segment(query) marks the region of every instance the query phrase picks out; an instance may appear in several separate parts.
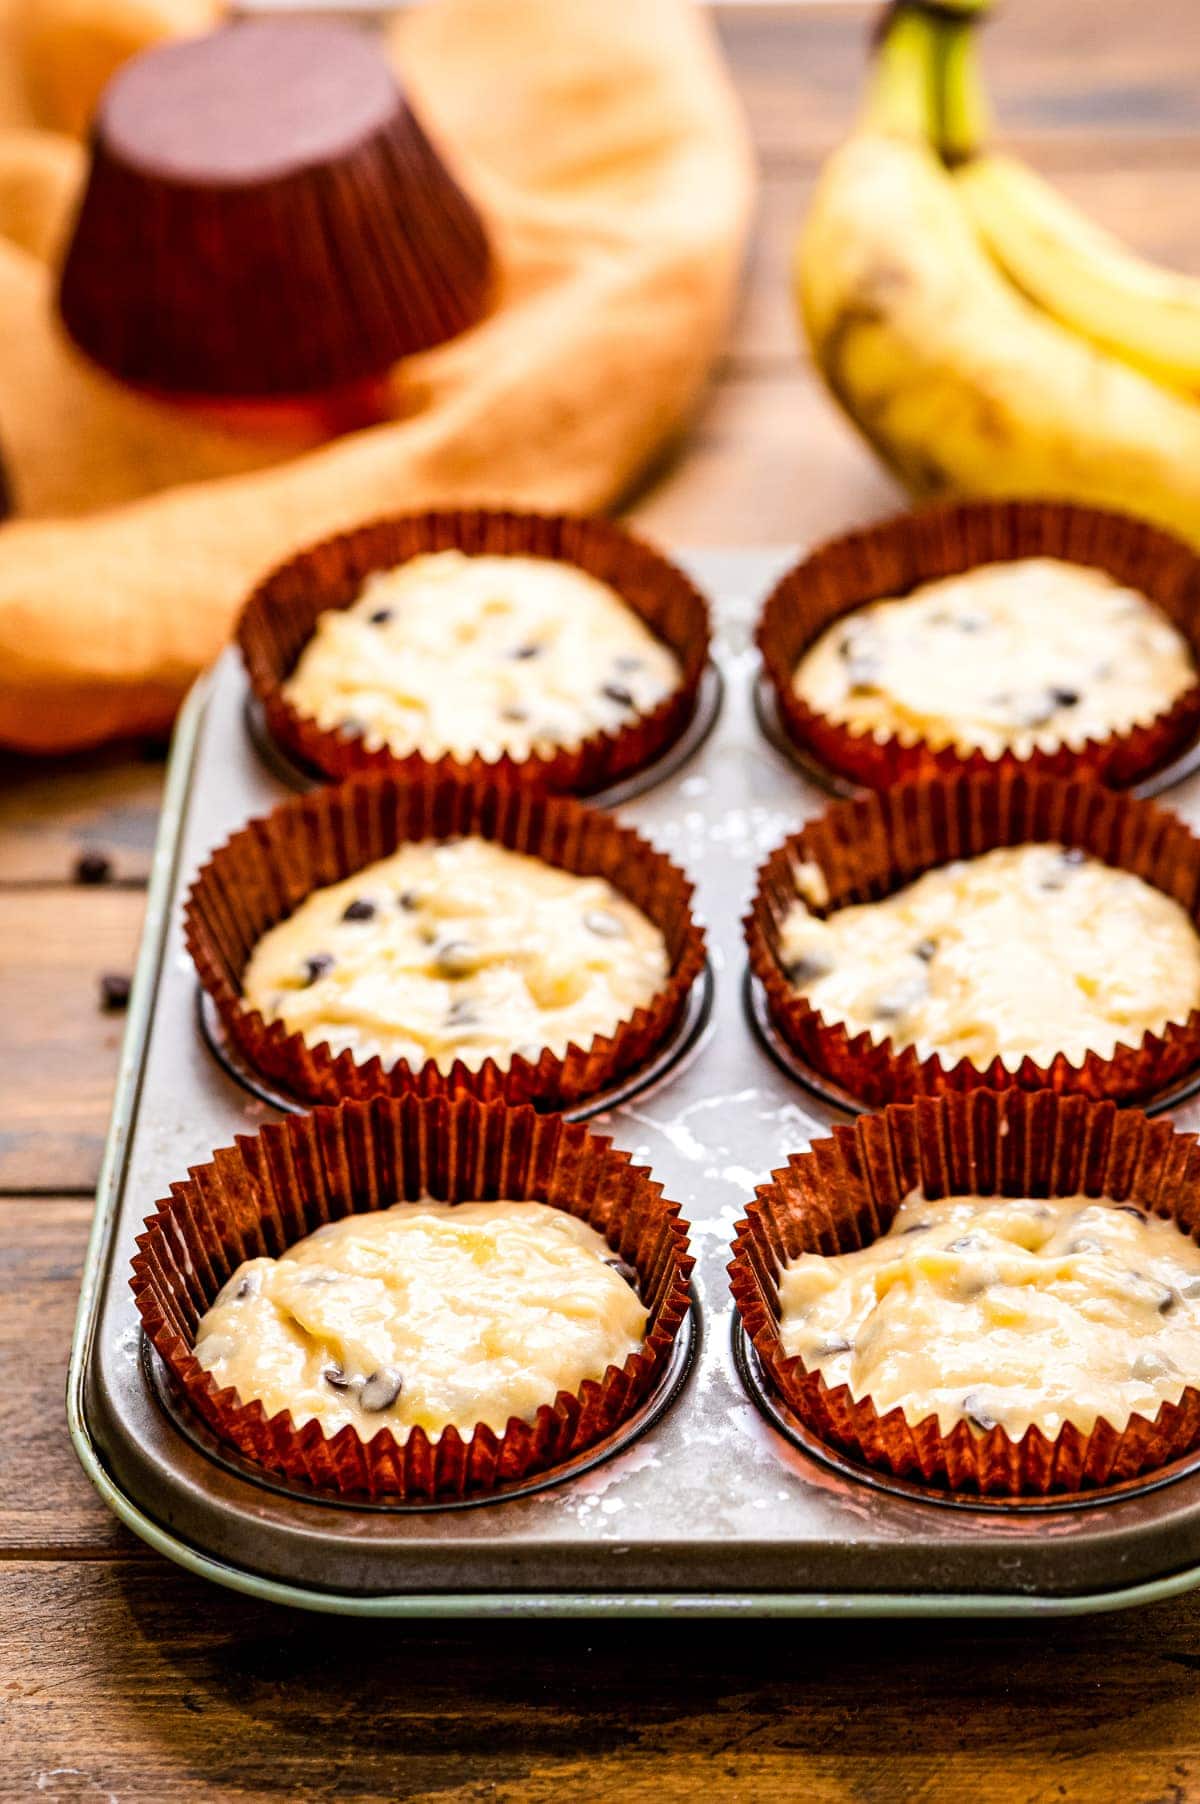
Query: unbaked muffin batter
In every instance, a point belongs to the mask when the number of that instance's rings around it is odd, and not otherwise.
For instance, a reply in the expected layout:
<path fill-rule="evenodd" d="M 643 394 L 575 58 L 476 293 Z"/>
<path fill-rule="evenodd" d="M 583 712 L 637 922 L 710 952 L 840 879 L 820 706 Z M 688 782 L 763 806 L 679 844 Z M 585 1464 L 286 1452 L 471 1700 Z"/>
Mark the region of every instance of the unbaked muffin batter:
<path fill-rule="evenodd" d="M 915 1044 L 922 1059 L 938 1051 L 946 1065 L 967 1058 L 983 1069 L 998 1055 L 1014 1070 L 1026 1054 L 1045 1066 L 1059 1050 L 1077 1064 L 1089 1050 L 1110 1058 L 1118 1042 L 1138 1046 L 1145 1031 L 1160 1032 L 1168 1022 L 1183 1022 L 1200 1002 L 1200 938 L 1182 906 L 1136 876 L 1069 848 L 1031 843 L 939 867 L 879 902 L 843 907 L 821 920 L 798 898 L 783 923 L 779 956 L 790 981 L 824 1017 L 902 1048 Z"/>
<path fill-rule="evenodd" d="M 385 1426 L 400 1440 L 418 1426 L 434 1436 L 452 1424 L 465 1434 L 481 1423 L 500 1433 L 512 1416 L 529 1420 L 562 1389 L 574 1392 L 641 1347 L 647 1316 L 636 1289 L 637 1276 L 590 1226 L 562 1210 L 535 1201 L 404 1203 L 323 1226 L 278 1258 L 258 1257 L 239 1266 L 197 1328 L 196 1355 L 220 1386 L 234 1385 L 242 1401 L 261 1400 L 270 1416 L 288 1408 L 297 1424 L 316 1418 L 330 1436 L 349 1423 L 367 1441 Z"/>
<path fill-rule="evenodd" d="M 335 1053 L 348 1049 L 360 1063 L 378 1055 L 387 1067 L 402 1059 L 417 1066 L 432 1058 L 447 1072 L 456 1059 L 477 1070 L 489 1056 L 504 1067 L 517 1050 L 535 1061 L 545 1047 L 560 1056 L 572 1042 L 586 1047 L 650 1001 L 669 975 L 669 960 L 662 932 L 603 878 L 578 876 L 473 836 L 448 842 L 418 842 L 334 885 L 316 891 L 256 945 L 243 978 L 243 998 L 269 1021 L 279 1019 L 313 1045 L 328 1041 Z"/>
<path fill-rule="evenodd" d="M 964 1419 L 981 1432 L 1000 1424 L 1015 1439 L 1034 1423 L 1051 1437 L 1068 1421 L 1086 1433 L 1101 1417 L 1119 1431 L 1134 1413 L 1153 1419 L 1164 1400 L 1178 1401 L 1186 1385 L 1200 1383 L 1200 1248 L 1173 1223 L 1109 1200 L 952 1197 L 930 1203 L 916 1192 L 904 1201 L 889 1232 L 863 1249 L 838 1256 L 803 1254 L 784 1271 L 780 1287 L 782 1345 L 834 1387 L 846 1383 L 857 1400 L 869 1396 L 880 1415 L 899 1405 L 913 1425 L 936 1413 L 943 1433 Z"/>
<path fill-rule="evenodd" d="M 1104 738 L 1155 718 L 1197 679 L 1189 645 L 1162 612 L 1141 593 L 1120 585 L 1104 571 L 1047 558 L 1032 558 L 981 566 L 857 610 L 831 625 L 797 664 L 793 690 L 814 710 L 858 732 L 997 756 L 1008 748 L 1020 755 Z"/>
<path fill-rule="evenodd" d="M 328 730 L 343 726 L 360 733 L 370 746 L 386 745 L 398 754 L 528 757 L 534 749 L 576 746 L 593 732 L 619 730 L 658 705 L 682 680 L 679 661 L 614 590 L 569 563 L 528 557 L 472 556 L 452 550 L 419 556 L 391 570 L 375 573 L 351 607 L 324 612 L 283 693 L 298 711 Z"/>

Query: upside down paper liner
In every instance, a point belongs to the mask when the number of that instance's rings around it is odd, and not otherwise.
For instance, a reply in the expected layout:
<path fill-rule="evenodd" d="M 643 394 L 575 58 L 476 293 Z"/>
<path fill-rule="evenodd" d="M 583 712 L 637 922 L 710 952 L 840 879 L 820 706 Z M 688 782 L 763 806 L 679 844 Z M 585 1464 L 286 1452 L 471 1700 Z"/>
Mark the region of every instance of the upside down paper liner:
<path fill-rule="evenodd" d="M 454 768 L 465 776 L 531 784 L 557 791 L 591 794 L 653 761 L 683 733 L 695 710 L 698 688 L 709 655 L 709 617 L 705 600 L 684 573 L 651 546 L 606 520 L 560 515 L 470 510 L 423 513 L 376 521 L 307 548 L 265 577 L 243 610 L 237 634 L 251 684 L 273 738 L 298 760 L 334 778 L 368 770 L 415 777 L 432 768 Z M 367 578 L 423 554 L 454 549 L 470 555 L 530 556 L 571 563 L 610 587 L 677 656 L 682 670 L 679 685 L 651 710 L 614 731 L 593 732 L 576 745 L 516 758 L 512 756 L 431 759 L 416 751 L 400 757 L 385 746 L 369 748 L 360 734 L 321 727 L 284 698 L 283 687 L 323 611 L 347 607 L 359 594 Z"/>
<path fill-rule="evenodd" d="M 645 1169 L 586 1129 L 523 1107 L 410 1097 L 351 1103 L 268 1125 L 174 1183 L 138 1238 L 131 1283 L 146 1333 L 190 1403 L 215 1433 L 249 1459 L 292 1480 L 369 1498 L 450 1500 L 496 1489 L 554 1467 L 612 1434 L 654 1389 L 688 1308 L 688 1226 Z M 386 1427 L 365 1443 L 349 1425 L 330 1438 L 314 1420 L 297 1428 L 287 1411 L 268 1419 L 262 1403 L 243 1401 L 231 1387 L 220 1389 L 192 1352 L 197 1324 L 237 1265 L 251 1257 L 277 1254 L 329 1221 L 429 1195 L 440 1200 L 532 1199 L 547 1202 L 591 1224 L 636 1271 L 648 1318 L 642 1349 L 573 1394 L 562 1390 L 529 1421 L 512 1418 L 501 1435 L 481 1424 L 465 1437 L 451 1426 L 435 1437 L 418 1428 L 400 1441 Z"/>
<path fill-rule="evenodd" d="M 1200 924 L 1200 841 L 1173 813 L 1087 781 L 1064 782 L 1004 763 L 990 773 L 910 782 L 835 804 L 781 844 L 762 865 L 745 930 L 752 971 L 764 988 L 771 1019 L 792 1048 L 855 1096 L 873 1104 L 977 1087 L 1064 1090 L 1123 1100 L 1150 1097 L 1200 1063 L 1200 1011 L 1143 1038 L 1140 1046 L 1118 1045 L 1109 1059 L 1090 1051 L 1078 1065 L 1059 1052 L 1045 1068 L 1027 1057 L 1012 1071 L 998 1057 L 984 1070 L 965 1058 L 947 1067 L 936 1053 L 922 1062 L 914 1046 L 896 1052 L 890 1039 L 876 1040 L 866 1031 L 852 1037 L 844 1025 L 827 1019 L 790 985 L 779 958 L 781 924 L 805 881 L 797 867 L 817 867 L 829 896 L 813 909 L 822 916 L 848 904 L 877 900 L 909 883 L 929 869 L 1005 846 L 1046 840 L 1082 849 L 1109 864 L 1133 873 L 1179 902 L 1194 922 Z"/>
<path fill-rule="evenodd" d="M 430 774 L 420 781 L 365 776 L 285 802 L 264 818 L 252 821 L 216 850 L 198 875 L 185 904 L 185 939 L 203 985 L 213 1000 L 227 1031 L 250 1065 L 301 1099 L 329 1102 L 379 1093 L 461 1094 L 562 1108 L 597 1093 L 646 1062 L 678 1022 L 705 959 L 704 935 L 691 914 L 692 885 L 675 865 L 630 828 L 573 800 L 502 785 L 464 782 L 454 776 Z M 335 1057 L 327 1042 L 312 1046 L 280 1021 L 269 1023 L 242 998 L 242 978 L 253 948 L 269 929 L 291 915 L 312 890 L 331 885 L 410 842 L 477 835 L 574 873 L 604 877 L 664 932 L 670 975 L 650 1002 L 585 1047 L 571 1045 L 561 1057 L 545 1049 L 535 1063 L 515 1054 L 506 1068 L 489 1059 L 475 1071 L 458 1062 L 444 1074 L 432 1059 L 416 1069 L 402 1061 L 387 1069 L 378 1057 L 359 1064 L 348 1049 Z"/>
<path fill-rule="evenodd" d="M 880 1416 L 868 1396 L 856 1398 L 847 1384 L 830 1389 L 820 1374 L 782 1351 L 778 1281 L 784 1266 L 804 1252 L 832 1255 L 865 1246 L 887 1230 L 905 1196 L 919 1187 L 929 1199 L 954 1194 L 1109 1197 L 1174 1221 L 1194 1240 L 1200 1232 L 1200 1155 L 1195 1136 L 1134 1111 L 1079 1097 L 976 1091 L 969 1095 L 928 1098 L 836 1127 L 761 1186 L 736 1232 L 729 1271 L 736 1307 L 763 1366 L 781 1397 L 812 1433 L 874 1467 L 959 1492 L 1016 1497 L 1078 1492 L 1125 1481 L 1185 1455 L 1200 1442 L 1200 1392 L 1190 1383 L 1178 1403 L 1164 1403 L 1152 1422 L 1135 1414 L 1121 1431 L 1100 1418 L 1089 1433 L 1067 1424 L 1052 1438 L 1034 1425 L 1017 1441 L 999 1426 L 982 1433 L 963 1420 L 943 1435 L 936 1414 L 912 1424 L 898 1407 Z"/>

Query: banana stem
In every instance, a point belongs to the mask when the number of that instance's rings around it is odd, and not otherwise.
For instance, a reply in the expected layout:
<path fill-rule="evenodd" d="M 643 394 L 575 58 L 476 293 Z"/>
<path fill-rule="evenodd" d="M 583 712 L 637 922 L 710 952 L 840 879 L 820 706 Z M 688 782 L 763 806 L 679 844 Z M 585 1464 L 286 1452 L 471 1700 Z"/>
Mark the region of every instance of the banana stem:
<path fill-rule="evenodd" d="M 942 20 L 936 44 L 937 68 L 934 79 L 936 99 L 936 144 L 943 158 L 950 165 L 965 161 L 981 151 L 989 135 L 991 121 L 990 108 L 982 78 L 975 35 L 975 20 Z"/>
<path fill-rule="evenodd" d="M 974 36 L 976 25 L 986 15 L 990 0 L 895 0 L 881 22 L 876 45 L 875 66 L 866 106 L 866 124 L 885 133 L 929 142 L 949 162 L 964 160 L 981 149 L 989 129 L 989 111 L 978 66 Z"/>
<path fill-rule="evenodd" d="M 937 119 L 935 76 L 937 71 L 936 40 L 938 21 L 926 12 L 900 4 L 885 19 L 875 55 L 875 63 L 865 109 L 866 124 L 890 135 L 927 140 L 932 138 Z"/>

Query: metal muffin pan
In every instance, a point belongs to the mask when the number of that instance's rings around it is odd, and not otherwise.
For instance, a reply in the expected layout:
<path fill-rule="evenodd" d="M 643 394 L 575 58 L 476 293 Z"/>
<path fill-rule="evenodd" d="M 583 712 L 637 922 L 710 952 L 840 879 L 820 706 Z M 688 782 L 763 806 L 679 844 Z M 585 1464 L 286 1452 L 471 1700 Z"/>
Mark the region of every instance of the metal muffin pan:
<path fill-rule="evenodd" d="M 365 1507 L 274 1483 L 218 1447 L 172 1398 L 168 1379 L 145 1348 L 128 1281 L 136 1234 L 172 1179 L 279 1112 L 225 1069 L 201 1030 L 195 977 L 181 940 L 181 897 L 211 847 L 291 792 L 247 731 L 245 682 L 235 653 L 227 653 L 186 704 L 172 753 L 144 934 L 67 1382 L 69 1425 L 83 1465 L 111 1508 L 143 1538 L 183 1565 L 234 1588 L 323 1611 L 396 1616 L 1055 1614 L 1144 1602 L 1200 1583 L 1200 1473 L 1188 1464 L 1116 1495 L 1045 1507 L 955 1506 L 914 1486 L 885 1485 L 793 1431 L 734 1324 L 725 1271 L 733 1228 L 759 1181 L 847 1114 L 780 1066 L 749 1021 L 741 924 L 760 860 L 829 798 L 766 738 L 755 716 L 753 619 L 786 554 L 714 551 L 684 560 L 714 605 L 725 704 L 709 736 L 620 811 L 691 873 L 709 932 L 712 996 L 699 988 L 676 1056 L 612 1099 L 592 1123 L 653 1170 L 690 1222 L 697 1261 L 693 1332 L 639 1423 L 550 1483 L 462 1508 Z M 1200 779 L 1190 778 L 1166 803 L 1200 822 Z M 1200 1126 L 1200 1102 L 1174 1109 L 1180 1126 Z"/>

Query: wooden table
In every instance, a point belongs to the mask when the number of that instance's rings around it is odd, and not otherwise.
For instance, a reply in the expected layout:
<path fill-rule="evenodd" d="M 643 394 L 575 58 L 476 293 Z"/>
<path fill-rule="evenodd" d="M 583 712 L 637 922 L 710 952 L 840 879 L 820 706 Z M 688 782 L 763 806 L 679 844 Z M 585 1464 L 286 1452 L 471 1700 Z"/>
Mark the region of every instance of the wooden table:
<path fill-rule="evenodd" d="M 122 1024 L 97 1008 L 98 974 L 132 968 L 162 775 L 161 759 L 128 751 L 52 766 L 0 766 L 0 1334 L 5 1354 L 0 1417 L 0 1798 L 121 1799 L 249 1796 L 535 1800 L 736 1798 L 1179 1799 L 1200 1795 L 1200 1595 L 1139 1613 L 1029 1626 L 796 1623 L 783 1637 L 756 1625 L 561 1625 L 447 1630 L 305 1618 L 208 1587 L 161 1561 L 111 1520 L 81 1475 L 66 1437 L 62 1400 L 66 1354 Z M 750 282 L 737 331 L 684 456 L 631 511 L 639 524 L 673 544 L 804 541 L 885 509 L 896 494 L 828 404 L 797 352 L 784 279 L 787 250 L 821 154 L 847 127 L 859 87 L 865 12 L 852 5 L 729 9 L 720 22 L 762 152 L 765 183 Z M 1192 0 L 1063 0 L 1051 7 L 1013 0 L 987 44 L 999 114 L 1014 141 L 1094 212 L 1156 256 L 1200 270 L 1200 39 Z M 97 890 L 72 885 L 72 862 L 88 846 L 112 855 L 117 881 Z"/>

